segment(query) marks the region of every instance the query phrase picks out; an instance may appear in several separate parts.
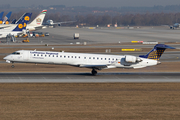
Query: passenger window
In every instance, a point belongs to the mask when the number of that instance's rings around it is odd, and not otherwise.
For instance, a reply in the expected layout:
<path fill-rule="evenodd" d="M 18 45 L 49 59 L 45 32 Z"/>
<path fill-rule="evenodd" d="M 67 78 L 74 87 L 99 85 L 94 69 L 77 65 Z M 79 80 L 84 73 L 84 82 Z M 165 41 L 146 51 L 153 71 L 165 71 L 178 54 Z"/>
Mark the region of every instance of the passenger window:
<path fill-rule="evenodd" d="M 105 59 L 106 61 L 106 58 Z"/>
<path fill-rule="evenodd" d="M 88 58 L 91 59 L 91 57 Z"/>
<path fill-rule="evenodd" d="M 50 58 L 50 55 L 49 56 Z"/>
<path fill-rule="evenodd" d="M 103 60 L 103 58 L 100 59 Z"/>
<path fill-rule="evenodd" d="M 66 56 L 63 57 L 66 58 Z"/>
<path fill-rule="evenodd" d="M 69 59 L 69 56 L 68 57 Z"/>
<path fill-rule="evenodd" d="M 95 57 L 92 58 L 95 59 Z"/>
<path fill-rule="evenodd" d="M 86 57 L 83 58 L 86 59 Z"/>
<path fill-rule="evenodd" d="M 70 57 L 73 58 L 73 56 Z"/>
<path fill-rule="evenodd" d="M 33 55 L 36 56 L 36 54 Z"/>

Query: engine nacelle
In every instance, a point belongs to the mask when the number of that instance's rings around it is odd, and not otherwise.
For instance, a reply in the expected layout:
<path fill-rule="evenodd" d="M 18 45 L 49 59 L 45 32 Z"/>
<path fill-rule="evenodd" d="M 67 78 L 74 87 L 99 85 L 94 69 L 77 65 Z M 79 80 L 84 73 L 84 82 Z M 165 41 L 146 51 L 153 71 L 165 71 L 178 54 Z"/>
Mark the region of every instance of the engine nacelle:
<path fill-rule="evenodd" d="M 134 56 L 126 55 L 125 58 L 125 62 L 132 63 L 134 63 L 142 61 L 142 60 Z"/>

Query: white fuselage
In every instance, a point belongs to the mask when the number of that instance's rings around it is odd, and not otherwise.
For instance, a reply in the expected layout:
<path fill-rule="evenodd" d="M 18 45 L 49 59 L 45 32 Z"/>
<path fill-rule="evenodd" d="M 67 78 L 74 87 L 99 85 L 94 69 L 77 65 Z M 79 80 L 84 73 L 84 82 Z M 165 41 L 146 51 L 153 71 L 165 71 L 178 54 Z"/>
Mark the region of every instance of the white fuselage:
<path fill-rule="evenodd" d="M 129 58 L 135 58 L 139 61 L 133 62 L 128 62 L 126 58 L 128 56 L 114 55 L 97 54 L 77 53 L 60 52 L 40 51 L 35 51 L 23 50 L 19 50 L 14 53 L 9 55 L 4 58 L 7 62 L 15 62 L 30 63 L 34 63 L 53 64 L 63 64 L 75 66 L 79 67 L 96 68 L 104 69 L 113 68 L 141 68 L 149 66 L 157 65 L 157 61 L 156 60 L 141 58 L 133 56 L 129 56 Z"/>

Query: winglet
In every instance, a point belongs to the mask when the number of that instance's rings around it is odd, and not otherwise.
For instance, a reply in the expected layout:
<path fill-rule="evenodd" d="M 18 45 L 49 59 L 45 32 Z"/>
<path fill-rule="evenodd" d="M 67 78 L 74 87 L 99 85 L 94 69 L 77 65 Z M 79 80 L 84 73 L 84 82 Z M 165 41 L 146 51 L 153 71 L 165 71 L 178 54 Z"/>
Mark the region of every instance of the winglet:
<path fill-rule="evenodd" d="M 163 44 L 156 44 L 152 50 L 146 55 L 141 55 L 138 57 L 146 58 L 150 59 L 159 60 L 159 59 L 166 49 L 176 49 L 176 48 Z"/>

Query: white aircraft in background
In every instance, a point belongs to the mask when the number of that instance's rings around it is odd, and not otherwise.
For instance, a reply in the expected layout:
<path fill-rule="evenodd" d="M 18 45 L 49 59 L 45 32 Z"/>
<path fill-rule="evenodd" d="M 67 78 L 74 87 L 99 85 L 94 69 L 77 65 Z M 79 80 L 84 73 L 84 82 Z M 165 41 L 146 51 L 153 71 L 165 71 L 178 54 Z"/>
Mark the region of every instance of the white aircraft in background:
<path fill-rule="evenodd" d="M 138 57 L 130 55 L 123 55 L 125 56 L 119 55 L 115 55 L 95 54 L 77 53 L 61 52 L 41 51 L 21 50 L 19 50 L 3 58 L 4 59 L 9 63 L 21 62 L 22 63 L 33 63 L 52 64 L 61 64 L 68 65 L 85 68 L 89 68 L 92 69 L 92 75 L 96 75 L 97 73 L 96 69 L 97 70 L 113 68 L 134 68 L 134 69 L 138 68 L 142 68 L 159 64 L 160 62 L 158 61 L 161 56 L 165 50 L 165 49 L 169 48 L 170 49 L 175 49 L 175 48 L 162 44 L 158 44 L 154 46 L 154 48 L 146 55 L 142 55 Z M 14 65 L 11 66 L 14 67 Z"/>
<path fill-rule="evenodd" d="M 1 29 L 0 32 L 0 38 L 5 38 L 9 35 L 14 36 L 16 36 L 23 33 L 24 32 L 25 34 L 26 31 L 27 21 L 24 20 L 22 21 L 18 24 L 14 27 L 16 28 L 11 28 L 4 30 L 6 29 Z"/>
<path fill-rule="evenodd" d="M 30 31 L 39 30 L 37 29 L 42 29 L 44 26 L 42 24 L 47 11 L 48 10 L 43 10 L 30 24 L 28 24 L 26 29 Z"/>
<path fill-rule="evenodd" d="M 50 26 L 56 27 L 54 26 L 56 25 L 61 26 L 61 24 L 70 23 L 77 22 L 75 21 L 71 21 L 59 22 L 54 23 L 53 20 L 47 20 L 45 24 L 44 22 L 43 25 Z"/>
<path fill-rule="evenodd" d="M 175 25 L 171 25 L 169 26 L 171 30 L 172 29 L 179 28 L 180 26 L 180 24 L 178 23 L 173 24 Z"/>

